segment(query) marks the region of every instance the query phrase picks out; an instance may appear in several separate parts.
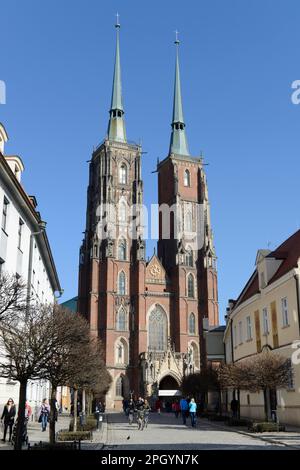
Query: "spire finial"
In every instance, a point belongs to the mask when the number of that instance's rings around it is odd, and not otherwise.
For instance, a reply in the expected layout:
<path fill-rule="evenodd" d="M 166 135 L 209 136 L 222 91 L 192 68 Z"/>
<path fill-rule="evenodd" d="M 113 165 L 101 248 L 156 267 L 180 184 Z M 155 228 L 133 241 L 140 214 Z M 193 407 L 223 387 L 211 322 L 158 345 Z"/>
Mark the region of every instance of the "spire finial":
<path fill-rule="evenodd" d="M 189 155 L 188 145 L 186 136 L 185 131 L 185 124 L 183 114 L 183 110 L 181 92 L 180 74 L 179 59 L 179 45 L 178 32 L 176 29 L 175 34 L 176 55 L 175 72 L 175 77 L 174 92 L 173 107 L 172 130 L 169 153 L 172 154 L 185 155 Z"/>
<path fill-rule="evenodd" d="M 113 82 L 112 93 L 111 105 L 110 110 L 110 118 L 108 128 L 108 136 L 109 140 L 122 142 L 126 142 L 126 134 L 124 116 L 123 118 L 124 112 L 122 96 L 121 75 L 120 54 L 119 35 L 120 23 L 119 19 L 119 15 L 117 12 L 116 17 L 116 49 L 115 62 Z"/>
<path fill-rule="evenodd" d="M 120 20 L 119 22 L 120 16 L 118 12 L 116 14 L 116 22 L 115 26 L 116 28 L 120 28 Z"/>

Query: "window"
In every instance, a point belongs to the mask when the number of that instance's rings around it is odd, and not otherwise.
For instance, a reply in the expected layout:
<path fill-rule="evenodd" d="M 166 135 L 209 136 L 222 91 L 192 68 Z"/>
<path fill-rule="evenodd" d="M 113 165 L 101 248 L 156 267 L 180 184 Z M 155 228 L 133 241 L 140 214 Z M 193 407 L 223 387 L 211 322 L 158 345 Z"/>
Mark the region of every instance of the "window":
<path fill-rule="evenodd" d="M 187 251 L 186 258 L 186 262 L 187 266 L 188 266 L 192 267 L 193 265 L 193 252 L 191 248 L 188 248 Z"/>
<path fill-rule="evenodd" d="M 233 340 L 235 348 L 237 345 L 237 329 L 235 324 L 234 329 L 234 335 Z"/>
<path fill-rule="evenodd" d="M 34 287 L 35 279 L 35 272 L 33 269 L 32 276 L 32 284 Z"/>
<path fill-rule="evenodd" d="M 118 259 L 121 260 L 126 260 L 126 240 L 122 239 L 123 240 L 119 241 L 118 252 Z"/>
<path fill-rule="evenodd" d="M 190 211 L 189 210 L 186 214 L 185 219 L 185 231 L 187 232 L 191 232 L 192 230 L 192 215 Z"/>
<path fill-rule="evenodd" d="M 117 379 L 116 384 L 116 396 L 122 397 L 123 395 L 123 379 L 121 376 Z"/>
<path fill-rule="evenodd" d="M 8 208 L 9 202 L 7 198 L 4 195 L 3 205 L 2 222 L 2 228 L 5 232 L 7 228 L 7 224 Z"/>
<path fill-rule="evenodd" d="M 4 266 L 5 261 L 1 258 L 0 259 L 0 276 L 3 272 Z"/>
<path fill-rule="evenodd" d="M 160 306 L 156 306 L 149 316 L 149 326 L 148 330 L 149 338 L 149 349 L 153 351 L 165 351 L 167 348 L 167 318 L 165 313 Z"/>
<path fill-rule="evenodd" d="M 267 335 L 269 332 L 268 316 L 268 312 L 266 307 L 264 308 L 263 309 L 263 313 L 262 311 L 263 317 L 263 334 Z"/>
<path fill-rule="evenodd" d="M 124 163 L 120 165 L 119 170 L 119 183 L 124 184 L 128 183 L 127 182 L 127 168 L 125 164 Z"/>
<path fill-rule="evenodd" d="M 195 316 L 192 312 L 189 317 L 189 333 L 191 334 L 195 334 Z"/>
<path fill-rule="evenodd" d="M 118 294 L 123 295 L 125 295 L 126 287 L 126 281 L 125 274 L 123 271 L 119 273 L 118 286 Z"/>
<path fill-rule="evenodd" d="M 22 247 L 22 237 L 23 227 L 24 223 L 22 219 L 19 219 L 18 236 L 18 247 L 21 251 Z"/>
<path fill-rule="evenodd" d="M 194 297 L 194 278 L 192 274 L 190 273 L 188 276 L 188 297 Z"/>
<path fill-rule="evenodd" d="M 126 312 L 124 308 L 122 308 L 118 311 L 116 321 L 116 329 L 119 331 L 123 331 L 127 330 L 127 320 L 126 322 L 127 317 Z"/>
<path fill-rule="evenodd" d="M 189 187 L 190 185 L 190 174 L 189 170 L 186 169 L 184 173 L 184 186 Z"/>
<path fill-rule="evenodd" d="M 128 345 L 124 339 L 120 338 L 115 344 L 115 362 L 117 365 L 121 365 L 123 366 L 127 364 L 128 364 Z"/>
<path fill-rule="evenodd" d="M 282 312 L 282 318 L 283 326 L 289 326 L 288 309 L 288 304 L 287 297 L 286 297 L 282 299 L 281 298 Z"/>
<path fill-rule="evenodd" d="M 243 338 L 242 325 L 242 321 L 240 321 L 239 324 L 239 344 L 243 343 Z"/>
<path fill-rule="evenodd" d="M 251 340 L 252 338 L 252 330 L 251 317 L 249 316 L 246 317 L 247 331 L 247 340 Z"/>

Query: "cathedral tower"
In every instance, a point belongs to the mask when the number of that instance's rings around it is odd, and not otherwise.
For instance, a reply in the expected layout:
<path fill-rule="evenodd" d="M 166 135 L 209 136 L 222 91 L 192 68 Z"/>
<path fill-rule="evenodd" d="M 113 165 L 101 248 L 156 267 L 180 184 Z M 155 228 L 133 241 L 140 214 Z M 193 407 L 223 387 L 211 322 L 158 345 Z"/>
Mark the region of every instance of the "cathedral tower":
<path fill-rule="evenodd" d="M 168 157 L 158 163 L 159 192 L 158 197 L 160 204 L 158 254 L 154 254 L 147 262 L 142 229 L 141 208 L 143 201 L 143 186 L 141 174 L 141 146 L 127 140 L 121 81 L 120 43 L 120 23 L 116 23 L 116 49 L 112 93 L 107 136 L 93 152 L 89 167 L 89 183 L 87 193 L 86 227 L 80 252 L 78 310 L 89 320 L 91 335 L 101 338 L 104 347 L 106 364 L 112 377 L 112 386 L 106 398 L 107 409 L 122 409 L 122 398 L 142 394 L 154 398 L 171 393 L 171 397 L 178 393 L 183 375 L 199 370 L 206 360 L 203 326 L 218 324 L 217 281 L 214 250 L 210 220 L 207 186 L 202 157 L 193 158 L 189 152 L 182 104 L 179 61 L 179 42 L 176 38 L 175 82 L 171 138 Z"/>

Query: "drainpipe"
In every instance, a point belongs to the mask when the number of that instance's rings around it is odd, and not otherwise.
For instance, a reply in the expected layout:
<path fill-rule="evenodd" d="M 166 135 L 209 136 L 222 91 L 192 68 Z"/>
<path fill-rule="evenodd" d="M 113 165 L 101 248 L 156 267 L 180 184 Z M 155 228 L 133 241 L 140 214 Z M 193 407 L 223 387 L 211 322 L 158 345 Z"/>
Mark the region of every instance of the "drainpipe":
<path fill-rule="evenodd" d="M 299 276 L 297 273 L 294 277 L 296 283 L 296 287 L 297 303 L 298 322 L 299 333 L 300 335 L 300 300 L 299 283 Z"/>
<path fill-rule="evenodd" d="M 230 327 L 231 343 L 231 347 L 232 359 L 232 363 L 234 363 L 234 351 L 233 338 L 233 334 L 232 325 L 233 321 L 231 318 L 230 323 Z"/>

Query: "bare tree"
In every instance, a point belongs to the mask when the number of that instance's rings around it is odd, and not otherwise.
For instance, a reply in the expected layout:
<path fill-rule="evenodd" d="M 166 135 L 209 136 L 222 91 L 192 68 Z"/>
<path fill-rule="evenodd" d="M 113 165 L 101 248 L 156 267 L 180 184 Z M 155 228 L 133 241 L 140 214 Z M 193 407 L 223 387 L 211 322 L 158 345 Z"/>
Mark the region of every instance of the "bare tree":
<path fill-rule="evenodd" d="M 218 379 L 218 375 L 215 369 L 211 367 L 207 367 L 199 372 L 182 377 L 181 390 L 185 396 L 195 397 L 197 400 L 206 401 L 207 392 L 211 391 L 218 392 L 219 396 L 220 404 L 221 405 L 221 391 L 220 384 Z M 220 406 L 220 410 L 223 408 Z"/>
<path fill-rule="evenodd" d="M 55 345 L 49 358 L 45 365 L 43 378 L 49 380 L 51 385 L 50 412 L 50 422 L 49 431 L 50 443 L 55 443 L 56 406 L 57 387 L 72 382 L 74 376 L 78 375 L 85 365 L 82 359 L 82 352 L 90 343 L 90 336 L 88 324 L 84 318 L 78 314 L 75 314 L 69 310 L 57 305 L 53 308 L 53 314 L 49 324 L 49 338 L 51 338 L 51 343 Z"/>
<path fill-rule="evenodd" d="M 292 372 L 290 360 L 276 353 L 267 351 L 263 351 L 263 352 L 247 360 L 247 365 L 253 372 L 252 379 L 249 383 L 249 390 L 254 392 L 263 391 L 264 399 L 265 418 L 268 422 L 271 417 L 271 392 L 276 393 L 276 389 L 285 388 L 289 386 L 292 376 Z"/>
<path fill-rule="evenodd" d="M 292 374 L 290 360 L 276 353 L 267 351 L 263 352 L 245 360 L 241 360 L 235 363 L 222 365 L 218 371 L 219 379 L 223 386 L 237 390 L 238 394 L 238 401 L 240 407 L 240 390 L 246 390 L 254 392 L 264 391 L 265 417 L 266 421 L 270 420 L 271 412 L 270 392 L 280 388 L 284 388 L 288 386 L 290 382 Z"/>
<path fill-rule="evenodd" d="M 51 317 L 52 307 L 40 305 L 31 305 L 25 310 L 19 311 L 18 318 L 14 321 L 2 321 L 0 324 L 0 349 L 2 354 L 0 356 L 0 375 L 14 380 L 20 382 L 18 418 L 15 450 L 21 450 L 22 446 L 22 436 L 24 423 L 25 413 L 26 392 L 28 380 L 40 379 L 44 375 L 45 365 L 51 356 L 54 345 L 49 338 L 49 320 Z"/>
<path fill-rule="evenodd" d="M 79 367 L 74 360 L 73 366 L 72 377 L 69 384 L 74 389 L 74 431 L 77 431 L 77 404 L 78 390 L 82 389 L 102 389 L 103 391 L 108 389 L 111 380 L 106 368 L 103 358 L 103 350 L 100 340 L 91 337 L 89 343 L 81 346 L 77 353 L 77 345 L 74 352 L 74 354 L 79 354 L 81 363 L 84 367 Z"/>
<path fill-rule="evenodd" d="M 26 307 L 26 299 L 27 291 L 25 282 L 20 278 L 14 275 L 11 275 L 7 273 L 2 273 L 0 276 L 0 321 L 6 320 L 6 322 L 13 320 L 19 313 L 24 311 Z"/>

